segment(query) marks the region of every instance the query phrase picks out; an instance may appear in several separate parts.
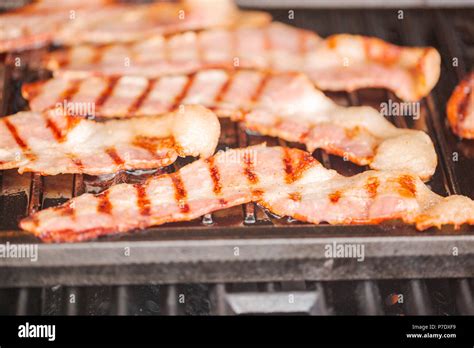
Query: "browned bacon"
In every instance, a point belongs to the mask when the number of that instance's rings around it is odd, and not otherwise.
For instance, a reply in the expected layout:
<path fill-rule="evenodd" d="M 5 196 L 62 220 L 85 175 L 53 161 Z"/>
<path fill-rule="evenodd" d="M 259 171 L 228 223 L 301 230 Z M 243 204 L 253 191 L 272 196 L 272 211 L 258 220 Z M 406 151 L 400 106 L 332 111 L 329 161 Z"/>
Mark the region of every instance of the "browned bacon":
<path fill-rule="evenodd" d="M 53 109 L 42 113 L 22 112 L 12 116 L 0 118 L 0 170 L 14 168 L 19 168 L 19 172 L 37 172 L 43 175 L 54 175 L 62 173 L 81 173 L 96 175 L 112 173 L 122 170 L 159 168 L 173 163 L 178 156 L 195 156 L 210 157 L 214 152 L 219 138 L 220 128 L 217 118 L 212 112 L 201 106 L 187 106 L 178 111 L 161 116 L 99 122 L 68 115 L 60 110 Z"/>
<path fill-rule="evenodd" d="M 305 143 L 310 152 L 319 147 L 330 153 L 341 156 L 360 165 L 369 165 L 373 168 L 382 170 L 395 169 L 413 172 L 426 180 L 435 172 L 437 159 L 433 144 L 428 136 L 422 131 L 396 128 L 372 107 L 343 107 L 336 104 L 315 88 L 306 76 L 296 73 L 280 73 L 274 74 L 248 70 L 231 71 L 211 69 L 188 75 L 167 76 L 156 79 L 127 76 L 114 81 L 103 77 L 92 77 L 76 80 L 57 78 L 24 86 L 23 94 L 29 101 L 31 109 L 39 111 L 51 107 L 56 103 L 69 105 L 80 115 L 87 114 L 87 109 L 81 106 L 89 103 L 96 104 L 95 115 L 102 117 L 118 117 L 154 115 L 168 111 L 183 103 L 201 104 L 216 111 L 219 116 L 229 116 L 244 123 L 248 128 L 266 135 L 276 136 L 289 141 Z"/>
<path fill-rule="evenodd" d="M 56 72 L 75 77 L 94 74 L 111 75 L 137 75 L 151 77 L 156 77 L 168 74 L 188 73 L 209 67 L 270 69 L 274 71 L 298 71 L 306 73 L 319 88 L 325 90 L 342 90 L 351 91 L 359 88 L 380 87 L 391 89 L 403 100 L 417 100 L 427 95 L 438 81 L 440 70 L 440 57 L 436 49 L 428 47 L 404 47 L 393 45 L 376 38 L 342 34 L 323 39 L 314 33 L 279 23 L 273 23 L 264 27 L 250 27 L 231 29 L 215 29 L 198 32 L 189 32 L 169 37 L 157 36 L 128 45 L 90 46 L 80 46 L 52 53 L 47 60 L 47 66 Z"/>
<path fill-rule="evenodd" d="M 461 137 L 470 139 L 474 139 L 474 72 L 472 72 L 467 76 L 465 77 L 455 89 L 448 102 L 447 107 L 447 118 L 454 133 Z"/>
<path fill-rule="evenodd" d="M 178 3 L 164 2 L 152 4 L 122 4 L 109 0 L 91 1 L 79 1 L 73 0 L 54 4 L 49 1 L 34 5 L 9 13 L 0 16 L 0 52 L 26 49 L 46 45 L 52 42 L 65 45 L 75 45 L 83 43 L 102 44 L 118 42 L 124 43 L 149 37 L 152 35 L 173 33 L 219 26 L 244 25 L 259 25 L 270 21 L 270 16 L 260 12 L 246 12 L 238 11 L 231 0 L 184 0 Z"/>
<path fill-rule="evenodd" d="M 184 167 L 175 173 L 152 177 L 142 184 L 122 184 L 114 186 L 99 195 L 85 194 L 75 198 L 61 206 L 43 210 L 21 221 L 20 227 L 31 232 L 47 242 L 75 242 L 170 222 L 190 220 L 213 211 L 253 201 L 281 216 L 290 216 L 299 220 L 313 223 L 328 222 L 332 224 L 368 224 L 379 223 L 385 220 L 400 219 L 421 229 L 453 223 L 456 227 L 464 223 L 474 224 L 474 202 L 467 197 L 459 196 L 442 197 L 434 193 L 417 177 L 409 173 L 394 171 L 369 171 L 350 177 L 341 176 L 336 171 L 326 169 L 308 153 L 301 150 L 278 147 L 269 148 L 262 145 L 222 152 L 206 160 L 198 160 Z"/>

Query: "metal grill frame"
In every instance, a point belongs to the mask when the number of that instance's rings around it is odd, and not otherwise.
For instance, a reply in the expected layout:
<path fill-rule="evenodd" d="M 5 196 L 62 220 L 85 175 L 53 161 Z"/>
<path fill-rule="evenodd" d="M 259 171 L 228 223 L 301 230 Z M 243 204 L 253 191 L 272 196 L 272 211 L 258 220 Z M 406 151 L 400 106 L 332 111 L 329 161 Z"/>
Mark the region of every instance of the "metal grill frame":
<path fill-rule="evenodd" d="M 458 232 L 449 227 L 421 232 L 400 223 L 364 226 L 337 226 L 303 224 L 273 217 L 252 203 L 231 209 L 221 217 L 215 213 L 210 226 L 209 214 L 201 221 L 163 225 L 143 232 L 109 237 L 96 241 L 74 244 L 39 244 L 39 258 L 37 262 L 18 259 L 0 259 L 0 287 L 19 286 L 45 286 L 59 283 L 67 285 L 212 282 L 368 279 L 462 277 L 474 277 L 474 228 L 464 227 Z M 295 20 L 288 20 L 288 10 L 272 10 L 275 20 L 314 30 L 323 36 L 337 32 L 343 32 L 373 35 L 395 43 L 409 45 L 434 45 L 443 56 L 443 66 L 441 79 L 434 91 L 422 102 L 422 117 L 420 123 L 412 124 L 401 118 L 392 120 L 399 127 L 414 126 L 428 131 L 435 143 L 440 163 L 431 184 L 434 190 L 445 195 L 459 193 L 474 197 L 474 187 L 468 185 L 474 174 L 474 162 L 460 153 L 461 162 L 454 166 L 450 159 L 454 151 L 459 151 L 460 144 L 469 149 L 474 145 L 453 137 L 445 122 L 444 105 L 454 87 L 467 70 L 463 54 L 466 49 L 453 25 L 454 19 L 467 14 L 453 10 L 442 12 L 438 10 L 405 10 L 404 23 L 395 23 L 397 10 L 347 11 L 327 11 L 299 9 L 295 11 Z M 18 81 L 37 76 L 44 76 L 44 72 L 19 71 L 7 65 L 5 69 L 2 110 L 5 115 L 19 110 L 17 105 Z M 333 243 L 365 244 L 365 260 L 361 263 L 354 259 L 327 259 L 324 254 L 326 244 Z M 225 126 L 222 146 L 229 145 L 226 138 L 232 138 L 231 145 L 242 146 L 266 140 L 271 144 L 285 145 L 285 142 L 246 134 L 238 125 Z M 26 197 L 28 202 L 24 215 L 42 207 L 45 179 L 33 174 Z M 349 105 L 364 104 L 373 93 L 395 100 L 393 94 L 385 92 L 363 92 L 329 94 L 339 101 Z M 315 155 L 322 163 L 348 175 L 364 170 L 318 150 Z M 0 243 L 38 243 L 37 239 L 22 231 L 0 231 Z M 83 192 L 87 179 L 76 175 L 71 184 L 73 196 Z M 459 67 L 451 70 L 447 65 L 453 57 L 458 57 Z M 0 205 L 4 220 L 7 202 L 5 198 Z M 9 54 L 4 59 L 11 64 L 13 55 Z M 453 257 L 455 247 L 459 254 Z M 3 179 L 2 193 L 6 189 Z M 467 10 L 472 16 L 474 10 Z"/>

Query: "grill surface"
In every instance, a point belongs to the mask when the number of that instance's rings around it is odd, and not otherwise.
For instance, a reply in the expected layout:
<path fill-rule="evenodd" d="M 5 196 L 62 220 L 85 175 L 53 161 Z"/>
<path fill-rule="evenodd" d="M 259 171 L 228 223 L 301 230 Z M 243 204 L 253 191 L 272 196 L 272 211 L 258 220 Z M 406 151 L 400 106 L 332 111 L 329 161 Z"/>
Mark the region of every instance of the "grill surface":
<path fill-rule="evenodd" d="M 4 280 L 0 286 L 42 286 L 60 283 L 72 285 L 91 284 L 133 284 L 146 283 L 299 280 L 462 277 L 474 277 L 474 229 L 466 226 L 457 231 L 450 227 L 420 233 L 412 227 L 399 223 L 365 226 L 349 226 L 311 225 L 273 216 L 252 203 L 210 214 L 192 222 L 168 224 L 136 233 L 108 237 L 89 243 L 54 245 L 39 244 L 39 260 L 0 259 L 0 278 Z M 404 10 L 403 19 L 398 19 L 398 10 L 349 11 L 345 10 L 296 10 L 294 19 L 288 20 L 288 10 L 272 10 L 273 19 L 316 31 L 323 37 L 336 32 L 372 35 L 400 45 L 431 45 L 439 50 L 443 58 L 441 79 L 433 92 L 421 102 L 421 111 L 419 120 L 406 117 L 390 117 L 391 121 L 399 127 L 407 127 L 427 131 L 435 143 L 439 161 L 436 173 L 429 184 L 434 191 L 443 195 L 459 193 L 474 197 L 474 186 L 470 184 L 474 177 L 474 144 L 470 141 L 461 141 L 450 132 L 445 119 L 445 104 L 454 87 L 469 69 L 474 53 L 474 26 L 469 23 L 474 14 L 474 10 Z M 106 180 L 80 175 L 64 175 L 44 178 L 34 174 L 19 175 L 15 170 L 1 172 L 0 209 L 0 243 L 39 243 L 38 239 L 18 230 L 17 221 L 33 211 L 59 204 L 76 195 L 101 189 L 118 182 L 138 182 L 150 174 L 122 173 Z M 19 95 L 22 82 L 49 77 L 48 72 L 35 69 L 34 64 L 44 51 L 39 50 L 19 55 L 13 54 L 5 55 L 0 77 L 3 82 L 2 115 L 11 114 L 28 107 Z M 236 124 L 223 120 L 220 148 L 247 146 L 265 141 L 270 145 L 288 145 L 284 141 L 248 134 Z M 383 90 L 364 90 L 353 93 L 329 93 L 338 103 L 346 105 L 371 105 L 379 109 L 381 102 L 398 99 L 391 93 Z M 328 259 L 324 257 L 324 246 L 334 241 L 341 243 L 362 243 L 365 247 L 365 262 L 358 262 L 354 259 Z M 366 170 L 317 150 L 313 155 L 326 166 L 347 176 Z M 187 163 L 186 158 L 167 170 L 172 171 Z M 374 291 L 370 282 L 362 286 L 361 291 Z M 458 248 L 459 255 L 453 256 L 453 248 Z M 457 58 L 458 67 L 453 67 L 453 58 Z M 127 257 L 124 250 L 131 250 Z"/>

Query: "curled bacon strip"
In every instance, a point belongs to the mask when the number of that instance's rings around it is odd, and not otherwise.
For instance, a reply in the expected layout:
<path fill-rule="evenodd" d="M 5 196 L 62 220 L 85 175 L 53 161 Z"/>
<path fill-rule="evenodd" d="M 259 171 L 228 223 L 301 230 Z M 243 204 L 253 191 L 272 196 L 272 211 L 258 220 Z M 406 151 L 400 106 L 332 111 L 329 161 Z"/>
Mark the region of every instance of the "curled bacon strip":
<path fill-rule="evenodd" d="M 454 133 L 463 138 L 474 139 L 474 92 L 473 94 L 474 86 L 474 72 L 472 72 L 463 79 L 453 92 L 447 104 L 447 115 L 449 123 Z"/>
<path fill-rule="evenodd" d="M 137 75 L 155 78 L 162 75 L 190 73 L 207 67 L 264 69 L 281 72 L 298 71 L 307 74 L 318 88 L 325 90 L 343 90 L 350 91 L 361 88 L 386 88 L 392 90 L 400 98 L 406 100 L 417 100 L 427 95 L 438 81 L 440 70 L 440 56 L 436 49 L 429 47 L 403 47 L 394 45 L 375 38 L 344 34 L 336 35 L 323 39 L 314 33 L 279 23 L 273 23 L 264 27 L 242 27 L 234 29 L 214 29 L 197 32 L 189 32 L 168 37 L 158 36 L 129 45 L 89 46 L 85 45 L 54 52 L 46 59 L 46 65 L 57 73 L 75 77 L 90 75 Z M 124 60 L 128 57 L 130 64 L 124 67 Z"/>
<path fill-rule="evenodd" d="M 0 119 L 0 170 L 14 168 L 18 168 L 20 173 L 27 172 L 37 172 L 43 175 L 54 175 L 62 173 L 81 173 L 93 175 L 108 174 L 122 170 L 158 168 L 173 163 L 178 156 L 195 156 L 210 157 L 214 152 L 219 138 L 220 128 L 217 117 L 210 111 L 201 106 L 186 106 L 183 110 L 161 116 L 99 122 L 68 115 L 59 110 L 50 110 L 43 113 L 23 112 Z"/>
<path fill-rule="evenodd" d="M 187 75 L 167 76 L 159 79 L 125 76 L 115 81 L 99 76 L 76 80 L 59 78 L 23 86 L 23 94 L 29 101 L 31 108 L 38 111 L 53 106 L 56 101 L 64 99 L 74 105 L 86 104 L 104 95 L 104 91 L 110 91 L 106 99 L 101 98 L 101 106 L 96 106 L 95 115 L 102 117 L 126 117 L 132 115 L 153 115 L 171 110 L 181 103 L 193 103 L 200 104 L 215 110 L 218 115 L 224 117 L 230 116 L 237 121 L 241 121 L 250 129 L 265 135 L 276 136 L 289 141 L 305 143 L 309 151 L 320 148 L 360 165 L 369 165 L 374 169 L 387 170 L 392 169 L 411 171 L 424 179 L 431 177 L 435 171 L 437 159 L 434 147 L 428 135 L 421 131 L 396 128 L 377 111 L 368 106 L 348 107 L 338 106 L 317 89 L 305 75 L 296 73 L 265 73 L 249 70 L 230 71 L 210 69 Z"/>
<path fill-rule="evenodd" d="M 467 197 L 459 196 L 442 197 L 434 193 L 417 177 L 409 173 L 390 171 L 369 171 L 350 177 L 341 176 L 336 171 L 326 169 L 308 153 L 301 150 L 278 147 L 266 147 L 262 145 L 220 152 L 207 160 L 198 160 L 182 168 L 176 173 L 152 177 L 142 184 L 122 184 L 114 186 L 98 195 L 87 194 L 74 198 L 62 206 L 46 209 L 22 220 L 19 226 L 48 242 L 72 242 L 88 240 L 101 236 L 129 231 L 174 221 L 186 221 L 217 210 L 253 201 L 282 216 L 290 216 L 296 219 L 313 223 L 328 222 L 332 224 L 367 224 L 378 223 L 385 220 L 400 219 L 422 230 L 430 227 L 451 224 L 458 226 L 464 223 L 474 224 L 474 202 Z"/>

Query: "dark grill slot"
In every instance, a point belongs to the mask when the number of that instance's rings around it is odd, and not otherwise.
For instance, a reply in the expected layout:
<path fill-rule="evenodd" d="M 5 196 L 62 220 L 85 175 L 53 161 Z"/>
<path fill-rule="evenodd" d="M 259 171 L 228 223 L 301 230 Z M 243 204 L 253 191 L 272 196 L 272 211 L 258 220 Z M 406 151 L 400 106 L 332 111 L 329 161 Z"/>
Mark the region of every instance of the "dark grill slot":
<path fill-rule="evenodd" d="M 86 256 L 78 257 L 68 245 L 47 246 L 40 244 L 40 259 L 34 267 L 26 263 L 0 267 L 0 314 L 79 315 L 235 314 L 272 313 L 271 306 L 285 313 L 326 314 L 346 315 L 350 314 L 377 315 L 474 314 L 473 254 L 474 242 L 470 226 L 457 231 L 450 227 L 419 233 L 412 227 L 397 223 L 367 226 L 315 226 L 276 216 L 252 203 L 210 214 L 190 222 L 169 224 L 133 234 L 115 236 L 74 246 Z M 356 11 L 352 10 L 296 10 L 295 20 L 289 20 L 285 9 L 271 11 L 275 19 L 318 32 L 322 36 L 345 32 L 375 36 L 402 45 L 434 45 L 442 54 L 442 75 L 434 91 L 421 102 L 420 118 L 387 116 L 398 127 L 425 130 L 434 141 L 439 160 L 437 171 L 429 184 L 434 191 L 443 195 L 459 193 L 473 197 L 474 143 L 457 139 L 446 125 L 445 104 L 454 87 L 469 69 L 474 57 L 473 11 L 404 10 L 404 20 L 397 19 L 397 10 Z M 45 177 L 8 170 L 0 172 L 0 243 L 39 243 L 37 239 L 17 229 L 18 220 L 35 210 L 54 206 L 82 193 L 98 191 L 118 182 L 139 182 L 152 174 L 122 173 L 106 178 L 72 175 Z M 25 109 L 27 105 L 20 95 L 21 83 L 50 76 L 48 72 L 38 70 L 34 66 L 44 50 L 4 55 L 0 71 L 1 114 L 6 115 Z M 223 118 L 219 149 L 257 144 L 303 146 L 247 132 L 238 125 Z M 400 102 L 392 92 L 369 89 L 349 93 L 333 92 L 327 94 L 341 105 L 370 105 L 378 109 L 388 100 Z M 350 260 L 329 260 L 324 257 L 324 245 L 335 240 L 348 243 L 365 243 L 369 256 L 361 263 Z M 368 169 L 355 165 L 317 149 L 313 155 L 325 166 L 346 175 L 353 175 Z M 128 263 L 115 257 L 125 246 L 130 247 L 134 258 Z M 188 163 L 189 158 L 161 171 L 171 172 Z M 12 64 L 18 56 L 22 60 L 21 68 Z M 459 256 L 453 257 L 453 247 L 460 248 Z M 458 67 L 451 66 L 453 57 L 458 58 Z M 288 303 L 290 294 L 298 303 Z M 453 153 L 458 153 L 459 161 L 453 161 Z"/>

